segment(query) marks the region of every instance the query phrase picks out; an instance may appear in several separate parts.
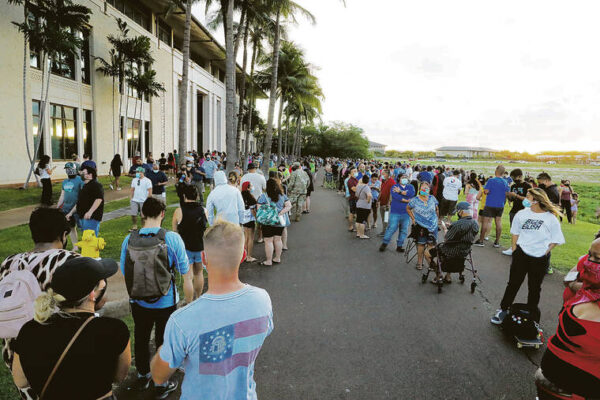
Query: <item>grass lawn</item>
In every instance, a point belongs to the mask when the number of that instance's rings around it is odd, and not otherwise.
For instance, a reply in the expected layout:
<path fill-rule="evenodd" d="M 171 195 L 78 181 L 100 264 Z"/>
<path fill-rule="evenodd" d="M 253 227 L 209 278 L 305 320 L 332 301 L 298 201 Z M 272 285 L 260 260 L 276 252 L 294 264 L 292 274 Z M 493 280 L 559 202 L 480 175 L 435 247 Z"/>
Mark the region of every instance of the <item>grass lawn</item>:
<path fill-rule="evenodd" d="M 4 211 L 10 209 L 39 204 L 40 198 L 41 198 L 42 188 L 37 186 L 35 179 L 29 186 L 27 190 L 16 188 L 0 188 L 0 211 Z M 60 196 L 62 181 L 57 181 L 52 184 L 53 202 L 55 204 Z M 110 182 L 110 177 L 106 176 L 98 177 L 98 181 L 102 183 L 105 191 L 110 190 L 109 186 Z M 131 184 L 131 178 L 127 176 L 121 176 L 120 185 L 126 188 Z"/>

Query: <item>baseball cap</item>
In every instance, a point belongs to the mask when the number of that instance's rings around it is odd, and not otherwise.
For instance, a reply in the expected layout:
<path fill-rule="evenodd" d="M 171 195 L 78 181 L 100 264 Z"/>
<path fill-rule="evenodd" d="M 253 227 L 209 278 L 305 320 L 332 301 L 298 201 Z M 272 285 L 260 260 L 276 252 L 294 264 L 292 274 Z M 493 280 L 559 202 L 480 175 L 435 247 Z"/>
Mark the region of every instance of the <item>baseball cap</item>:
<path fill-rule="evenodd" d="M 97 260 L 89 257 L 77 257 L 69 260 L 55 270 L 50 285 L 55 292 L 63 296 L 67 301 L 76 301 L 84 298 L 95 288 L 99 281 L 106 279 L 115 274 L 118 269 L 117 263 L 112 259 L 101 259 Z"/>
<path fill-rule="evenodd" d="M 470 203 L 463 201 L 464 202 L 459 202 L 456 207 L 457 209 L 457 211 L 467 211 L 472 209 Z"/>
<path fill-rule="evenodd" d="M 74 163 L 70 162 L 69 162 L 65 164 L 64 168 L 66 171 L 67 175 L 77 175 L 77 169 Z"/>

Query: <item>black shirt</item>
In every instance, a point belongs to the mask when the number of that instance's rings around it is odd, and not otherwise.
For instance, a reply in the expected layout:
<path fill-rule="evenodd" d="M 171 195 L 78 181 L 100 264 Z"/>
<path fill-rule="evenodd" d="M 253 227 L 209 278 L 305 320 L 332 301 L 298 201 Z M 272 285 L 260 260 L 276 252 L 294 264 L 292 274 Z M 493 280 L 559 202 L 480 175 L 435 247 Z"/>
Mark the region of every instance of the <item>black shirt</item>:
<path fill-rule="evenodd" d="M 111 391 L 119 355 L 125 350 L 129 339 L 129 331 L 124 322 L 115 318 L 95 317 L 83 330 L 66 355 L 53 378 L 45 394 L 45 400 L 58 399 L 96 399 Z M 43 325 L 32 320 L 25 324 L 21 329 L 15 343 L 15 352 L 19 354 L 23 370 L 33 390 L 39 395 L 58 359 L 76 332 L 86 319 L 90 317 L 92 313 L 83 312 L 71 314 L 69 318 L 54 315 Z"/>
<path fill-rule="evenodd" d="M 556 184 L 553 184 L 547 187 L 545 185 L 541 185 L 538 187 L 542 188 L 547 195 L 549 199 L 553 204 L 558 205 L 560 204 L 560 199 L 558 187 Z"/>
<path fill-rule="evenodd" d="M 84 185 L 79 194 L 77 205 L 77 213 L 81 219 L 90 210 L 95 200 L 100 199 L 104 200 L 103 186 L 95 179 L 93 179 Z M 91 218 L 98 221 L 102 220 L 104 205 L 104 201 L 103 201 L 93 213 Z"/>
<path fill-rule="evenodd" d="M 528 189 L 532 188 L 531 184 L 524 181 L 516 181 L 511 185 L 510 190 L 511 192 L 523 197 L 526 197 Z M 522 200 L 514 198 L 513 205 L 510 213 L 513 214 L 525 208 L 523 207 Z"/>
<path fill-rule="evenodd" d="M 159 171 L 155 173 L 154 170 L 145 176 L 151 180 L 153 186 L 152 190 L 152 194 L 156 194 L 157 195 L 162 194 L 165 190 L 165 186 L 163 185 L 158 185 L 159 183 L 168 182 L 168 179 L 165 173 L 161 171 Z"/>

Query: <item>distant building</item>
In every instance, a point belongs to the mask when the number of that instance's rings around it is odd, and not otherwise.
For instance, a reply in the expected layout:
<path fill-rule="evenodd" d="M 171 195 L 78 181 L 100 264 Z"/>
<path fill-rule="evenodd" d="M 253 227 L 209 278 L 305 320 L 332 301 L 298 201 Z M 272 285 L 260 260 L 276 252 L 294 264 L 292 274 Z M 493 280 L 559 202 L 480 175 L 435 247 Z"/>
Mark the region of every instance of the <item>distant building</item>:
<path fill-rule="evenodd" d="M 382 144 L 375 142 L 369 141 L 369 151 L 375 153 L 385 153 L 387 145 Z"/>
<path fill-rule="evenodd" d="M 496 151 L 490 148 L 478 147 L 447 146 L 435 149 L 436 157 L 455 157 L 474 158 L 483 157 L 481 158 L 493 157 Z"/>

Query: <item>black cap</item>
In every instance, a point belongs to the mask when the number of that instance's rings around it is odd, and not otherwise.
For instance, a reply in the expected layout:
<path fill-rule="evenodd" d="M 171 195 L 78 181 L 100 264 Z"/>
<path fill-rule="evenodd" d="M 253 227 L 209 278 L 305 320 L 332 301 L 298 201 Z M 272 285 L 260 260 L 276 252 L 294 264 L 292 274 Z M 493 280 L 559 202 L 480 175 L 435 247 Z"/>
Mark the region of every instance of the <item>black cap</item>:
<path fill-rule="evenodd" d="M 55 270 L 50 285 L 55 292 L 63 296 L 67 301 L 76 301 L 84 298 L 95 288 L 99 281 L 106 279 L 115 274 L 118 269 L 117 263 L 111 259 L 96 259 L 85 257 L 77 257 L 69 260 Z"/>
<path fill-rule="evenodd" d="M 253 163 L 249 163 L 248 165 L 248 169 L 256 169 L 256 165 Z"/>

